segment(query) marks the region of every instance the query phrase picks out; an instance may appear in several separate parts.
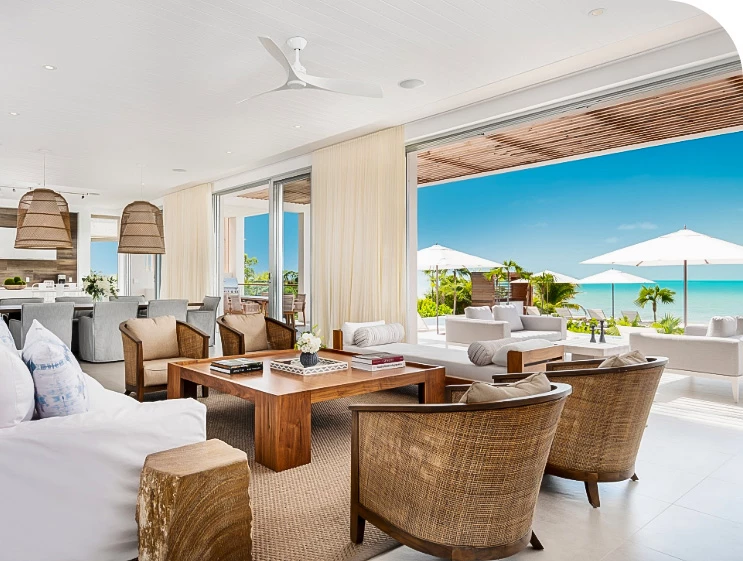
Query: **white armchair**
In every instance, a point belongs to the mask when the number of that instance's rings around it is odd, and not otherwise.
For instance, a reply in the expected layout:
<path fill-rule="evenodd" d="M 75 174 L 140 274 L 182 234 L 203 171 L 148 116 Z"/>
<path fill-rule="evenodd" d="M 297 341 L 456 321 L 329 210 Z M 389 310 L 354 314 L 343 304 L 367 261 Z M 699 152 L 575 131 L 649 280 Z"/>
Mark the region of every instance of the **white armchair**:
<path fill-rule="evenodd" d="M 523 315 L 519 317 L 525 329 L 517 331 L 512 330 L 509 322 L 498 320 L 471 319 L 460 316 L 449 316 L 446 320 L 446 342 L 451 343 L 468 345 L 476 341 L 494 340 L 507 338 L 528 339 L 538 338 L 553 341 L 560 341 L 566 339 L 567 323 L 563 318 L 550 316 L 533 316 Z"/>

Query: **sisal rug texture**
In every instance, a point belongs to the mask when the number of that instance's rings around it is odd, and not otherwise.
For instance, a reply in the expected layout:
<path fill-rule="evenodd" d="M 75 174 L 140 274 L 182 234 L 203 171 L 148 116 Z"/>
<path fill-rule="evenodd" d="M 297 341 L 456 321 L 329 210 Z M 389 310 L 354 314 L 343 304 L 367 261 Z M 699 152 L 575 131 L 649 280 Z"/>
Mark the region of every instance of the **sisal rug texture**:
<path fill-rule="evenodd" d="M 255 463 L 253 443 L 254 408 L 251 402 L 211 390 L 210 397 L 200 400 L 207 405 L 207 438 L 217 438 L 246 452 L 251 470 L 250 492 L 254 519 L 253 542 L 253 559 L 257 561 L 364 561 L 398 546 L 397 542 L 367 522 L 364 543 L 356 546 L 349 540 L 351 414 L 347 406 L 353 403 L 396 403 L 417 402 L 417 387 L 403 388 L 340 399 L 312 405 L 312 460 L 310 464 L 278 473 Z"/>

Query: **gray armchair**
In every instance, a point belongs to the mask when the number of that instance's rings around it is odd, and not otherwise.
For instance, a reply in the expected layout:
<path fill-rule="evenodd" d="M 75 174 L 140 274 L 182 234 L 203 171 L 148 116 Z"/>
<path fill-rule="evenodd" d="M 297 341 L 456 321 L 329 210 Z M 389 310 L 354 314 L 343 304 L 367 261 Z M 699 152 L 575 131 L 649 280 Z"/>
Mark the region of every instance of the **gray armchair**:
<path fill-rule="evenodd" d="M 217 312 L 221 298 L 214 296 L 204 296 L 203 305 L 197 310 L 187 310 L 186 323 L 198 328 L 209 335 L 209 347 L 213 346 L 214 342 Z"/>
<path fill-rule="evenodd" d="M 149 300 L 146 317 L 150 318 L 166 316 L 173 316 L 177 321 L 186 322 L 187 318 L 188 300 L 184 299 L 158 299 L 158 300 Z"/>
<path fill-rule="evenodd" d="M 135 302 L 139 304 L 145 304 L 145 295 L 125 296 L 120 295 L 118 296 L 111 296 L 108 301 L 131 302 Z"/>
<path fill-rule="evenodd" d="M 40 324 L 53 333 L 65 344 L 71 349 L 72 337 L 74 304 L 70 302 L 62 302 L 58 303 L 36 303 L 22 304 L 21 320 L 11 319 L 9 323 L 9 328 L 18 349 L 22 349 L 25 342 L 25 336 L 34 320 L 38 320 Z"/>
<path fill-rule="evenodd" d="M 79 351 L 81 359 L 88 362 L 111 362 L 124 360 L 122 340 L 119 331 L 119 325 L 126 321 L 137 317 L 138 303 L 134 302 L 109 301 L 95 303 L 92 315 L 87 317 L 81 317 L 79 321 Z"/>

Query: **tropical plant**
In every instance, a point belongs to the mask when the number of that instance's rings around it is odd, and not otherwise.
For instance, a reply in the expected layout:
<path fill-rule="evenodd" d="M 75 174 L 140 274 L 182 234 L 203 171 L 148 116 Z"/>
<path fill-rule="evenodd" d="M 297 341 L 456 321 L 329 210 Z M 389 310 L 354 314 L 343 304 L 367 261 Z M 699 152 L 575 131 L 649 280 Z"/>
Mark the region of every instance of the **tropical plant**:
<path fill-rule="evenodd" d="M 91 271 L 89 275 L 83 277 L 84 291 L 92 297 L 96 301 L 100 301 L 106 296 L 118 296 L 117 283 L 117 277 L 113 276 L 105 277 L 102 273 Z"/>
<path fill-rule="evenodd" d="M 547 314 L 555 313 L 556 308 L 562 308 L 579 309 L 580 306 L 570 301 L 578 295 L 577 285 L 565 283 L 554 283 L 554 275 L 546 274 L 545 275 L 531 276 L 530 281 L 535 288 L 535 305 L 539 308 L 542 313 Z"/>
<path fill-rule="evenodd" d="M 636 315 L 632 321 L 629 320 L 627 316 L 624 316 L 618 320 L 617 325 L 631 327 L 640 327 L 640 320 L 639 315 Z"/>
<path fill-rule="evenodd" d="M 27 284 L 18 276 L 14 277 L 5 279 L 4 284 L 4 285 L 13 286 L 21 286 Z"/>
<path fill-rule="evenodd" d="M 573 332 L 591 334 L 591 326 L 593 326 L 597 334 L 599 333 L 599 322 L 593 318 L 589 320 L 568 320 L 567 325 L 567 330 Z M 604 329 L 605 335 L 612 336 L 619 336 L 621 335 L 617 326 L 618 324 L 612 317 L 606 320 Z"/>
<path fill-rule="evenodd" d="M 660 333 L 667 334 L 684 334 L 684 329 L 680 327 L 681 319 L 670 314 L 666 314 L 659 322 L 655 322 L 651 325 Z"/>
<path fill-rule="evenodd" d="M 254 281 L 256 276 L 255 267 L 258 263 L 258 257 L 249 257 L 248 254 L 244 254 L 244 276 L 245 282 Z"/>
<path fill-rule="evenodd" d="M 419 315 L 424 318 L 427 317 L 434 317 L 437 315 L 436 310 L 436 305 L 435 301 L 429 298 L 418 299 L 417 307 Z M 438 316 L 448 315 L 452 313 L 452 309 L 448 306 L 446 304 L 440 303 L 438 307 Z"/>
<path fill-rule="evenodd" d="M 638 297 L 634 303 L 643 309 L 648 303 L 652 303 L 653 317 L 653 323 L 657 322 L 657 307 L 659 303 L 664 304 L 669 304 L 674 302 L 675 291 L 668 288 L 662 288 L 658 285 L 652 286 L 645 286 L 643 285 L 639 291 Z"/>
<path fill-rule="evenodd" d="M 483 274 L 485 279 L 494 283 L 495 297 L 499 299 L 510 297 L 510 283 L 503 287 L 501 287 L 500 283 L 508 280 L 509 276 L 508 271 L 503 267 L 496 267 Z"/>

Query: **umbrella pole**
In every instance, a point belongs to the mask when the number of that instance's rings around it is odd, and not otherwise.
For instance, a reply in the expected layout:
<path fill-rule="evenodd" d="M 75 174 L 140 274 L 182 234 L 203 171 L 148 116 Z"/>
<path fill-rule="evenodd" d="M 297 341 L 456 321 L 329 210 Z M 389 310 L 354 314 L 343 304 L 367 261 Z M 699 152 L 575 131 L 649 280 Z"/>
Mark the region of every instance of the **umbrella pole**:
<path fill-rule="evenodd" d="M 436 269 L 436 328 L 437 336 L 439 333 L 439 268 L 437 264 Z"/>
<path fill-rule="evenodd" d="M 615 316 L 615 290 L 614 283 L 612 283 L 612 318 L 616 317 Z"/>
<path fill-rule="evenodd" d="M 687 260 L 684 260 L 683 269 L 683 280 L 684 284 L 683 291 L 683 305 L 684 311 L 683 315 L 684 319 L 684 327 L 688 326 L 688 317 L 687 319 L 688 311 L 688 264 Z"/>

